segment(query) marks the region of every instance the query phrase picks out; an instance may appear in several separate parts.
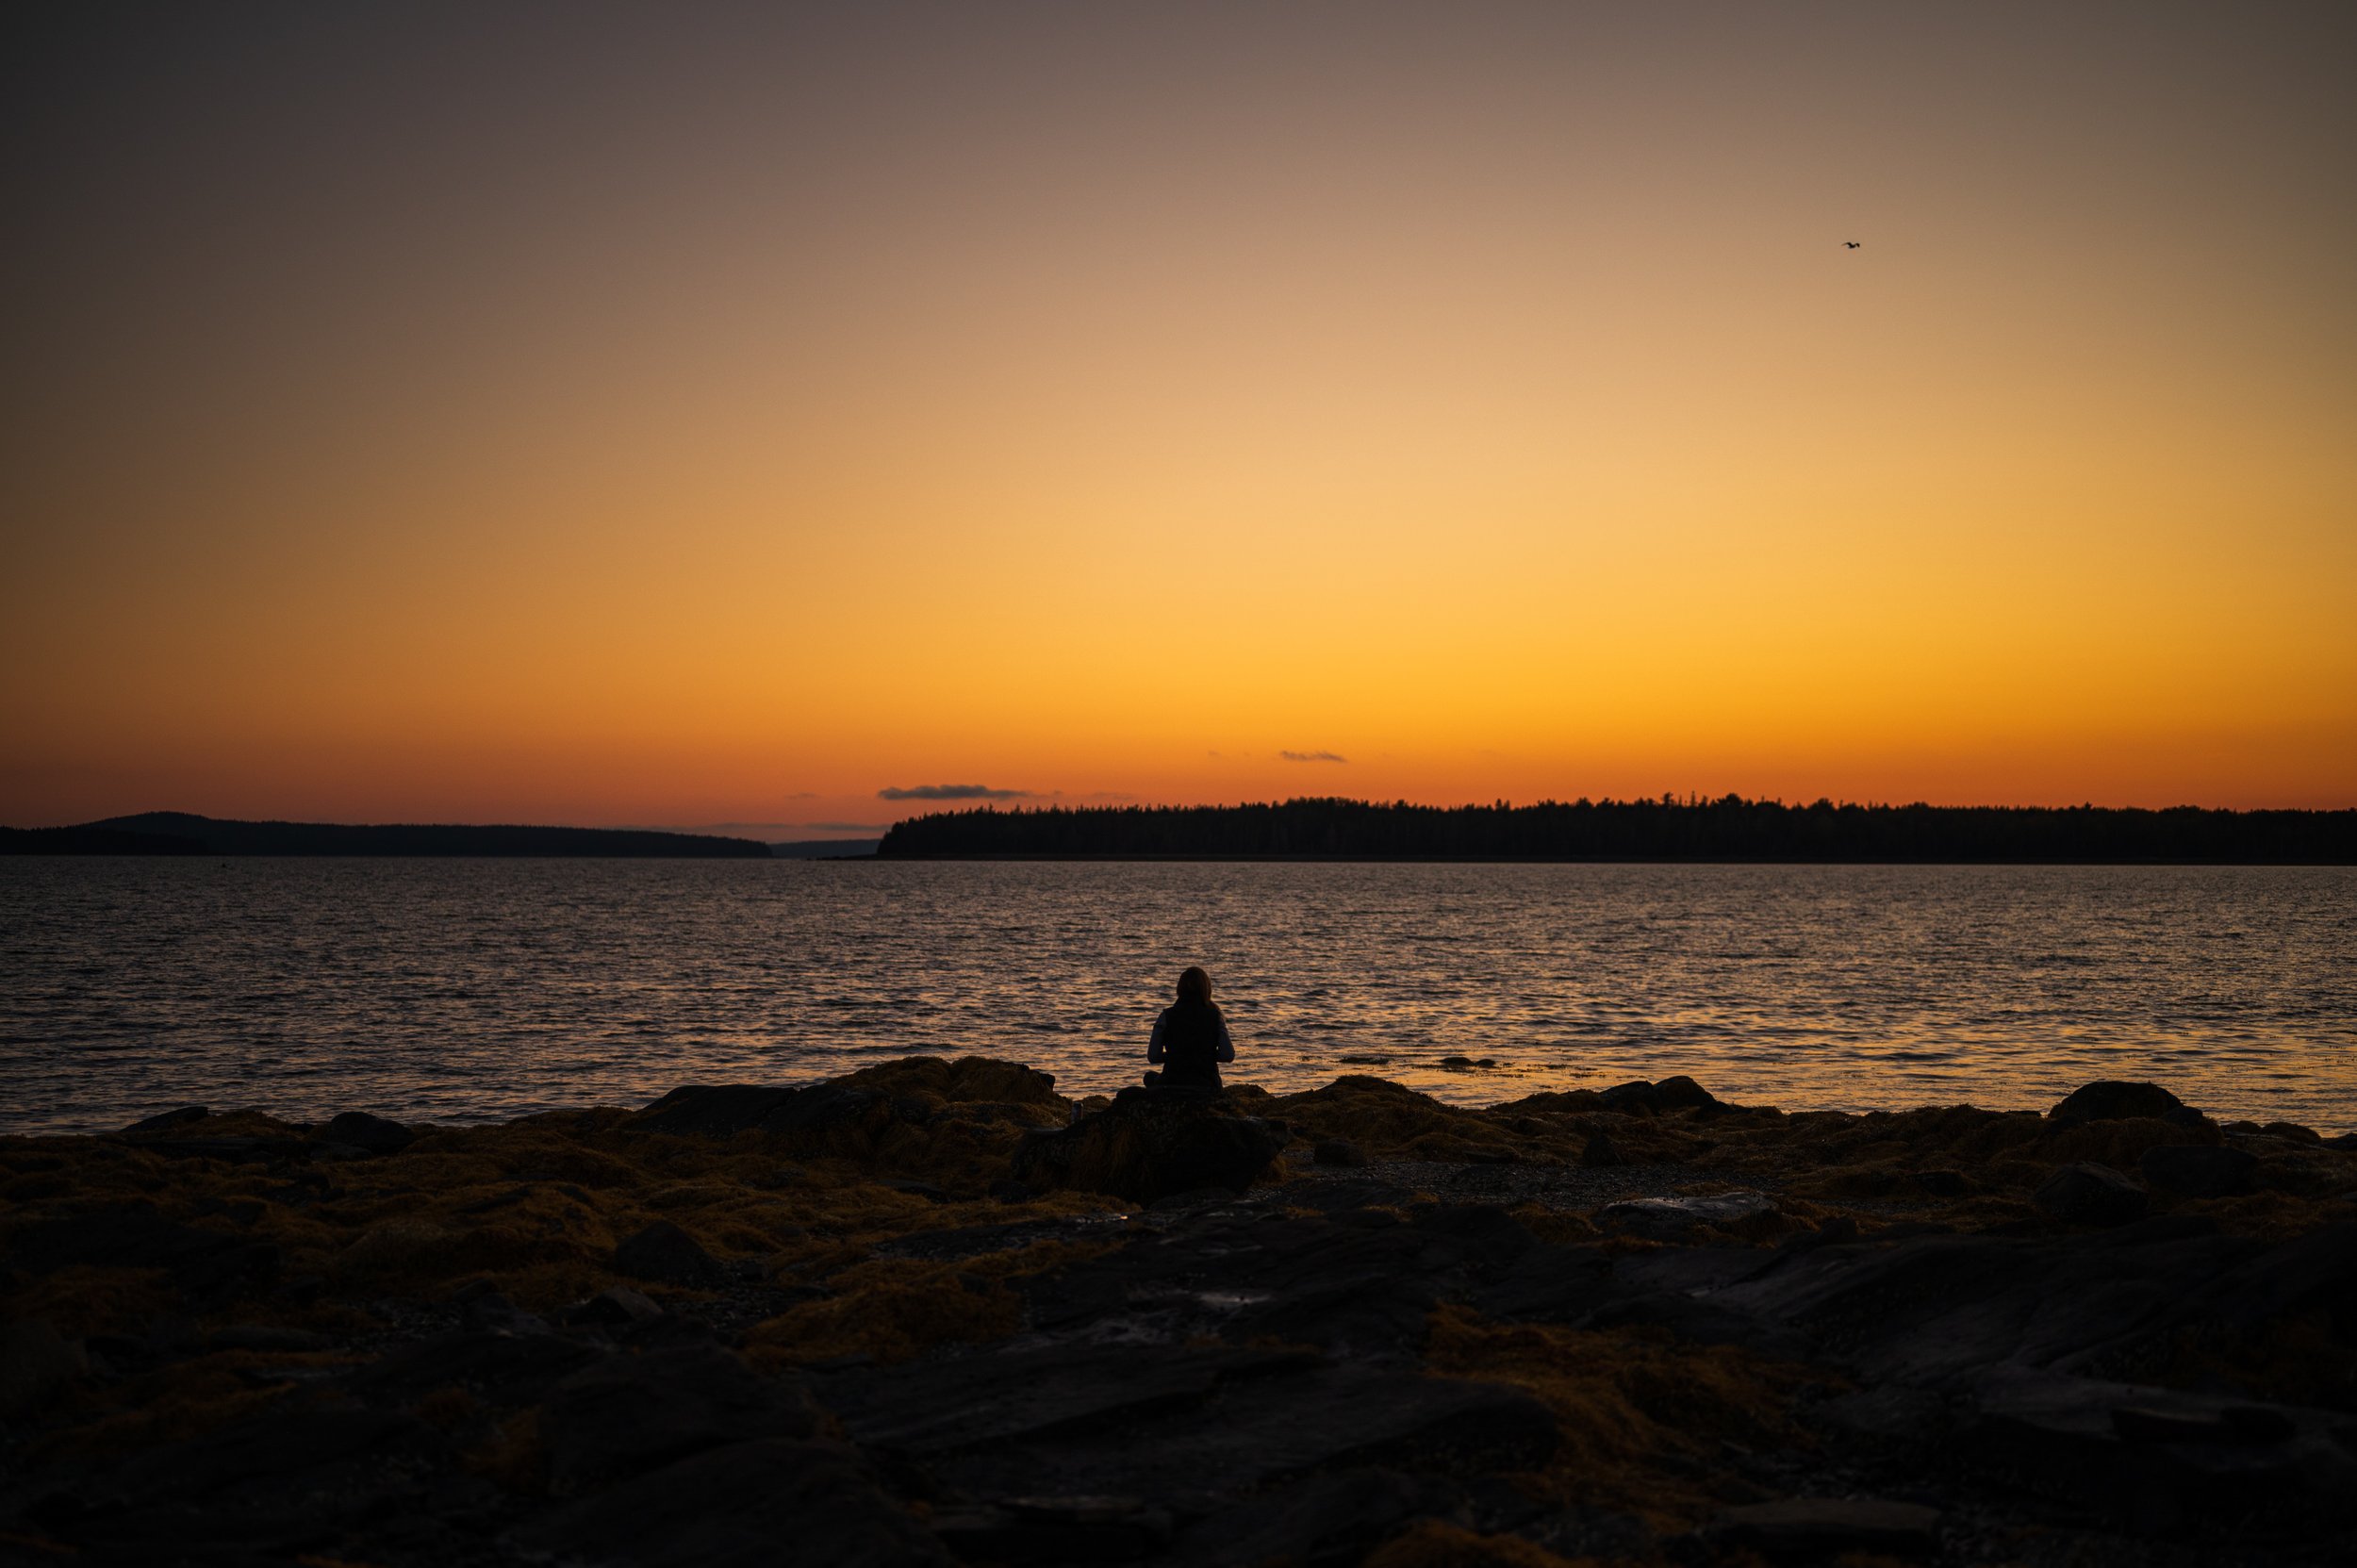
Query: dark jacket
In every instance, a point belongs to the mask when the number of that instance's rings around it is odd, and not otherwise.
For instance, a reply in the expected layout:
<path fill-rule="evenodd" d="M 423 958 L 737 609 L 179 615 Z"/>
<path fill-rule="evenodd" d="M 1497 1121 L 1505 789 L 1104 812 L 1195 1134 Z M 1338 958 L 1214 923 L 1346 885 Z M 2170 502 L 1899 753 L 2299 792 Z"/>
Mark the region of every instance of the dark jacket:
<path fill-rule="evenodd" d="M 1148 1063 L 1163 1065 L 1162 1082 L 1174 1086 L 1220 1087 L 1218 1063 L 1234 1061 L 1233 1046 L 1222 1015 L 1215 1004 L 1182 1000 L 1164 1010 L 1156 1022 L 1148 1048 Z"/>

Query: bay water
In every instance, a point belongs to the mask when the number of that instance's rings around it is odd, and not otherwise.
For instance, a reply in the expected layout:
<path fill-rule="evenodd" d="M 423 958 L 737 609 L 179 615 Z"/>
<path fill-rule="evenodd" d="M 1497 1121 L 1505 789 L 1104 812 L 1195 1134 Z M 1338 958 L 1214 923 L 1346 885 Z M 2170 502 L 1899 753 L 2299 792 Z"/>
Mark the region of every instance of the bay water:
<path fill-rule="evenodd" d="M 685 1082 L 804 1083 L 910 1053 L 985 1054 L 1031 1064 L 1078 1095 L 1135 1081 L 1152 1021 L 1182 966 L 1207 966 L 1239 1048 L 1230 1078 L 1285 1092 L 1367 1071 L 1467 1104 L 1683 1072 L 1736 1102 L 1850 1111 L 1958 1103 L 2039 1109 L 2095 1078 L 2151 1079 L 2215 1114 L 2357 1128 L 2357 870 L 2339 867 L 2069 867 L 25 858 L 0 861 L 0 1131 L 94 1131 L 190 1102 L 310 1119 L 354 1108 L 410 1120 L 471 1123 L 559 1107 L 640 1104 Z"/>

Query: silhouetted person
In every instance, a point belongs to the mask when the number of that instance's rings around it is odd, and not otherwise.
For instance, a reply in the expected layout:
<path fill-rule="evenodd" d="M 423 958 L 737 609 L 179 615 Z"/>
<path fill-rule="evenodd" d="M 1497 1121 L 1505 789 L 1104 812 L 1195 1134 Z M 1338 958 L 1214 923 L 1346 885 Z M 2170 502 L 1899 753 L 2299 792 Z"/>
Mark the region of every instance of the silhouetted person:
<path fill-rule="evenodd" d="M 1178 978 L 1176 1001 L 1157 1017 L 1148 1046 L 1148 1061 L 1163 1069 L 1146 1073 L 1145 1083 L 1149 1087 L 1218 1091 L 1222 1086 L 1217 1065 L 1234 1061 L 1234 1048 L 1221 1012 L 1211 1001 L 1211 984 L 1208 973 L 1199 966 L 1190 966 Z"/>

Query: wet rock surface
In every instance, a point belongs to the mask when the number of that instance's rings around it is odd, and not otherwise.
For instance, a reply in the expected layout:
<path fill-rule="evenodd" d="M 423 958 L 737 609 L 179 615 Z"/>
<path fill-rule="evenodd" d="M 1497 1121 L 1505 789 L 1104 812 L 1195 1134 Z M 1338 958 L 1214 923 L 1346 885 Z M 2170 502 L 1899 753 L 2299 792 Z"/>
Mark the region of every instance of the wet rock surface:
<path fill-rule="evenodd" d="M 2041 1210 L 2065 1223 L 2103 1227 L 2121 1225 L 2142 1217 L 2149 1208 L 2146 1192 L 2125 1174 L 2097 1163 L 2069 1164 L 2057 1171 L 2035 1191 L 2034 1200 Z"/>
<path fill-rule="evenodd" d="M 1727 1105 L 1678 1078 L 1466 1112 L 1363 1077 L 1304 1095 L 1076 1108 L 1028 1068 L 970 1059 L 891 1064 L 826 1086 L 684 1089 L 643 1110 L 552 1114 L 492 1129 L 350 1135 L 193 1108 L 105 1139 L 0 1139 L 0 1559 L 24 1561 L 432 1564 L 1372 1563 L 1740 1565 L 1843 1560 L 2112 1565 L 2344 1562 L 2357 1547 L 2356 1153 L 2277 1129 L 2217 1127 L 2150 1085 L 2093 1085 L 2050 1114 L 1788 1114 Z"/>

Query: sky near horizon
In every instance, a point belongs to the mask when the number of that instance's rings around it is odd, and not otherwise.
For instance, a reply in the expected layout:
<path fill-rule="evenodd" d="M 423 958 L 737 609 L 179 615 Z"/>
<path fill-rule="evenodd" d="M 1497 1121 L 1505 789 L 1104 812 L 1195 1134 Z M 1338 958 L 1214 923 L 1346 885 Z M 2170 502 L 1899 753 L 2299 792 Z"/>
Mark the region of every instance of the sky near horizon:
<path fill-rule="evenodd" d="M 1951 802 L 2357 806 L 2357 54 L 2348 5 L 1360 5 L 12 7 L 0 157 L 10 234 L 0 274 L 0 822 L 38 826 L 168 807 L 224 817 L 753 826 L 781 838 L 870 829 L 977 787 L 1004 801 L 1200 801 L 1339 794 L 1437 802 L 1700 793 Z"/>

